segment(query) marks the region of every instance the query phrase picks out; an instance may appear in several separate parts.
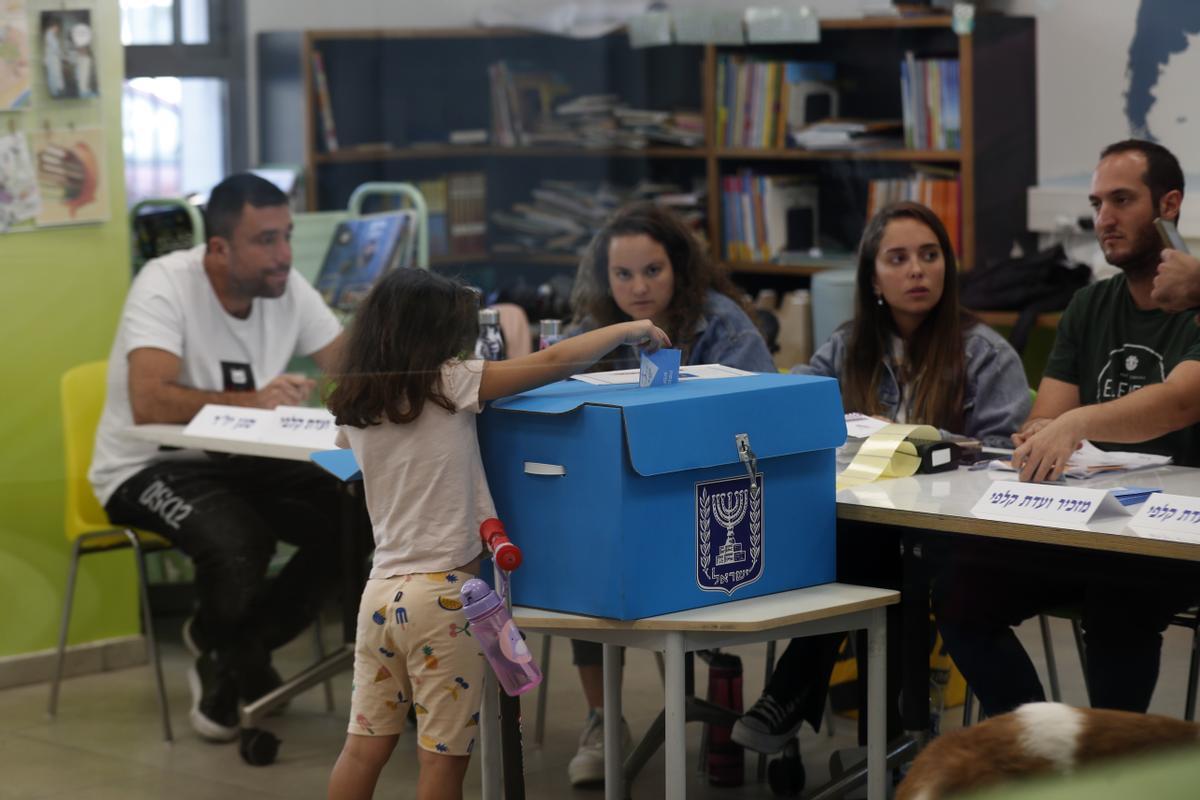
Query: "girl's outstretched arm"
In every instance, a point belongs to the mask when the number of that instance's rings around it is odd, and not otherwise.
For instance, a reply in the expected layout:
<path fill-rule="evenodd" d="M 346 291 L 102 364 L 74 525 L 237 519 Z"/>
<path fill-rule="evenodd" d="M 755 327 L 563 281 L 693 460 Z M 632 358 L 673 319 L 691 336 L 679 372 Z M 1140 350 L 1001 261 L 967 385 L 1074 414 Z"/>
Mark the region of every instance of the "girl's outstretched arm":
<path fill-rule="evenodd" d="M 647 320 L 636 320 L 612 325 L 575 336 L 529 355 L 505 361 L 485 362 L 480 384 L 479 399 L 484 402 L 529 390 L 583 371 L 619 345 L 642 345 L 649 353 L 671 344 L 667 334 Z"/>

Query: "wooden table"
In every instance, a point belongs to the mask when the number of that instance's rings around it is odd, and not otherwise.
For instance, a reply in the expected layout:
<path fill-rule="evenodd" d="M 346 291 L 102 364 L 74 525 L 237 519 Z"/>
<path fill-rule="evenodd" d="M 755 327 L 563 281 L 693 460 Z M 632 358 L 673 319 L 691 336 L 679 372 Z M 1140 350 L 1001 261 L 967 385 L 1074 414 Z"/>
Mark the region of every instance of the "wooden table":
<path fill-rule="evenodd" d="M 863 629 L 867 630 L 871 657 L 868 683 L 871 702 L 868 711 L 868 798 L 879 800 L 885 797 L 885 607 L 899 602 L 899 593 L 887 590 L 833 583 L 631 621 L 623 621 L 518 607 L 513 609 L 514 617 L 520 629 L 599 642 L 604 644 L 605 720 L 621 720 L 620 671 L 620 646 L 637 647 L 665 653 L 666 756 L 665 799 L 680 800 L 686 796 L 684 656 L 687 652 L 777 639 Z M 619 723 L 605 725 L 605 800 L 622 800 L 626 796 Z"/>

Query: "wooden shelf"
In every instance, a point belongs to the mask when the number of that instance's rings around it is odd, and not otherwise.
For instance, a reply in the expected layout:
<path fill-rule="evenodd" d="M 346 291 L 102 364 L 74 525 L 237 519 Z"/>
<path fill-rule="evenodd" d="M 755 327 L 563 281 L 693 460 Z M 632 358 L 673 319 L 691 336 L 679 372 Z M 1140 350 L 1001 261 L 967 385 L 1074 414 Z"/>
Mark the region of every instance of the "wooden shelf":
<path fill-rule="evenodd" d="M 908 16 L 868 16 L 860 18 L 832 19 L 824 19 L 820 21 L 820 29 L 825 30 L 875 30 L 882 29 L 951 28 L 952 24 L 952 17 L 945 15 L 912 15 Z"/>
<path fill-rule="evenodd" d="M 715 154 L 718 159 L 727 160 L 826 160 L 901 161 L 905 162 L 930 161 L 957 163 L 961 161 L 961 153 L 956 150 L 866 149 L 832 150 L 779 149 L 759 148 L 718 148 Z"/>
<path fill-rule="evenodd" d="M 355 163 L 401 160 L 476 158 L 623 158 L 704 159 L 710 155 L 708 148 L 654 147 L 639 149 L 614 148 L 606 149 L 593 149 L 578 147 L 526 146 L 526 147 L 435 145 L 391 148 L 348 148 L 329 153 L 318 153 L 313 156 L 316 164 Z"/>

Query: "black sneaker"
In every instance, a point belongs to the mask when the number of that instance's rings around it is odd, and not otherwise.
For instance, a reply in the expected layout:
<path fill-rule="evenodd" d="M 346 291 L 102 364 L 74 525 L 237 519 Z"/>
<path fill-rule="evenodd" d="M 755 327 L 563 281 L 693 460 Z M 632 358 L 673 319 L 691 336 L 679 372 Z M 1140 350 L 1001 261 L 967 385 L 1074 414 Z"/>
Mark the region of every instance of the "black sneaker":
<path fill-rule="evenodd" d="M 734 723 L 731 734 L 732 740 L 737 744 L 759 753 L 772 754 L 779 752 L 797 733 L 803 722 L 803 710 L 798 699 L 782 702 L 765 692 L 757 702 Z"/>
<path fill-rule="evenodd" d="M 239 734 L 239 712 L 237 687 L 231 676 L 222 673 L 213 657 L 208 653 L 198 658 L 187 674 L 192 697 L 192 706 L 190 712 L 190 720 L 193 727 L 202 738 L 216 742 L 227 742 L 237 738 Z"/>

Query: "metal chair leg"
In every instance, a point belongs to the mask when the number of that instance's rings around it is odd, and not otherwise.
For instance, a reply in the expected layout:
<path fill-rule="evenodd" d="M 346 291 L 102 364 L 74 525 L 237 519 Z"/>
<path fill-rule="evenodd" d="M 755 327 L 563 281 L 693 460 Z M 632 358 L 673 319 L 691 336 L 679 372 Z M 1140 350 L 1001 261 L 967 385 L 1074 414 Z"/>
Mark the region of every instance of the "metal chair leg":
<path fill-rule="evenodd" d="M 159 652 L 154 630 L 149 600 L 148 583 L 144 552 L 137 534 L 127 528 L 124 533 L 136 555 L 143 622 L 150 659 L 154 670 L 163 729 L 165 740 L 169 743 L 173 741 L 168 705 Z"/>
<path fill-rule="evenodd" d="M 78 564 L 81 552 L 82 540 L 78 537 L 73 544 L 59 634 L 54 673 L 52 681 L 48 709 L 48 715 L 53 718 L 57 712 L 58 695 L 64 667 L 65 653 L 77 574 Z"/>
<path fill-rule="evenodd" d="M 543 744 L 545 729 L 546 714 L 548 703 L 548 692 L 550 677 L 550 663 L 552 644 L 552 637 L 548 634 L 543 634 L 541 650 L 540 663 L 542 674 L 542 682 L 538 689 L 538 695 L 535 716 L 534 744 L 539 747 Z"/>
<path fill-rule="evenodd" d="M 315 661 L 318 663 L 323 662 L 327 654 L 325 648 L 321 620 L 319 610 L 317 615 L 313 622 L 314 644 Z M 326 711 L 332 713 L 335 709 L 335 701 L 332 680 L 326 680 L 323 685 L 324 691 Z"/>
<path fill-rule="evenodd" d="M 1055 702 L 1061 702 L 1061 693 L 1056 661 L 1051 636 L 1048 617 L 1044 614 L 1039 614 L 1038 618 L 1047 665 L 1047 671 L 1049 680 L 1051 699 Z"/>
<path fill-rule="evenodd" d="M 1186 703 L 1184 718 L 1188 721 L 1194 721 L 1197 695 L 1197 685 L 1200 674 L 1200 618 L 1192 626 L 1193 636 L 1187 684 Z"/>
<path fill-rule="evenodd" d="M 1072 619 L 1072 630 L 1084 677 L 1084 684 L 1089 706 L 1091 705 L 1091 695 L 1086 650 L 1083 637 L 1082 625 L 1078 619 Z"/>

